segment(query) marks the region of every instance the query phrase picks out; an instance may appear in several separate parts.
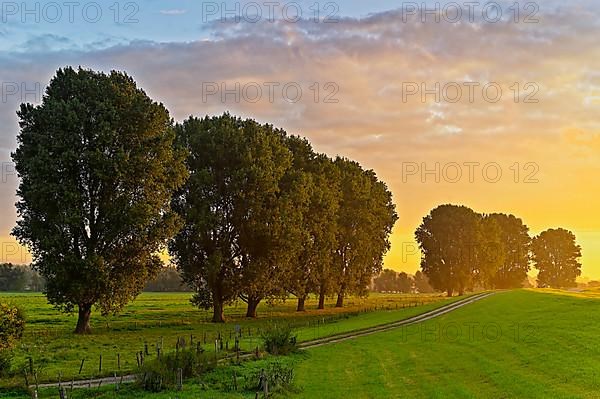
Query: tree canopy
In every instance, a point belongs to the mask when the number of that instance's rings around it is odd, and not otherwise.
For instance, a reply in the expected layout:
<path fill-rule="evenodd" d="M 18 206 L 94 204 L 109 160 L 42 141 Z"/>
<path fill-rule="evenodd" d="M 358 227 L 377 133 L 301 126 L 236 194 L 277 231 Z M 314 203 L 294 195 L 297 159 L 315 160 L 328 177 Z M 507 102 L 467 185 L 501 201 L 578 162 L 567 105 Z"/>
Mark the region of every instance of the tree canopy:
<path fill-rule="evenodd" d="M 564 229 L 550 229 L 531 239 L 528 227 L 517 216 L 500 213 L 480 214 L 464 206 L 440 205 L 424 218 L 415 235 L 422 252 L 421 268 L 435 289 L 446 291 L 450 297 L 455 290 L 462 294 L 465 290 L 478 286 L 495 289 L 519 288 L 529 284 L 528 275 L 532 262 L 539 271 L 538 287 L 570 287 L 576 285 L 575 279 L 581 274 L 581 265 L 578 260 L 581 256 L 581 248 L 577 245 L 574 234 Z"/>
<path fill-rule="evenodd" d="M 524 224 L 522 220 L 513 215 L 509 215 L 498 213 L 485 216 L 485 220 L 493 220 L 499 228 L 499 239 L 497 247 L 496 257 L 500 262 L 499 266 L 495 272 L 490 277 L 489 285 L 494 288 L 504 289 L 520 287 L 527 278 L 527 274 L 530 269 L 530 252 L 531 238 L 529 235 L 529 228 Z"/>
<path fill-rule="evenodd" d="M 374 291 L 379 292 L 409 293 L 415 290 L 413 277 L 409 276 L 407 273 L 403 272 L 398 273 L 390 269 L 384 269 L 374 280 Z"/>
<path fill-rule="evenodd" d="M 185 281 L 195 289 L 193 302 L 203 308 L 213 308 L 213 322 L 224 322 L 223 305 L 240 298 L 248 303 L 247 317 L 255 317 L 258 304 L 265 299 L 284 298 L 291 292 L 298 297 L 298 310 L 304 310 L 304 301 L 311 292 L 319 295 L 322 308 L 325 296 L 337 293 L 339 298 L 350 293 L 364 293 L 374 276 L 381 270 L 383 255 L 389 248 L 389 235 L 397 218 L 389 191 L 373 172 L 362 169 L 358 163 L 339 158 L 334 161 L 323 154 L 316 154 L 307 140 L 252 120 L 244 120 L 226 114 L 216 117 L 190 118 L 176 127 L 179 144 L 188 151 L 187 167 L 190 171 L 190 178 L 182 190 L 175 195 L 172 204 L 184 221 L 184 226 L 170 243 L 170 252 Z"/>
<path fill-rule="evenodd" d="M 79 314 L 76 333 L 88 333 L 92 306 L 97 305 L 104 314 L 118 311 L 142 290 L 147 280 L 156 274 L 162 263 L 157 255 L 179 226 L 179 217 L 169 209 L 172 193 L 182 185 L 187 175 L 182 152 L 174 150 L 174 135 L 169 114 L 163 105 L 152 101 L 127 74 L 119 72 L 104 73 L 81 69 L 64 68 L 58 71 L 47 87 L 41 105 L 22 104 L 18 113 L 21 130 L 18 136 L 18 148 L 12 155 L 20 179 L 17 208 L 19 219 L 13 233 L 33 254 L 33 267 L 48 281 L 45 290 L 49 302 L 68 313 L 78 306 Z"/>
<path fill-rule="evenodd" d="M 482 227 L 481 217 L 471 209 L 464 206 L 442 205 L 431 211 L 429 215 L 424 218 L 422 223 L 415 232 L 416 239 L 422 251 L 421 267 L 423 272 L 428 276 L 431 284 L 437 289 L 448 292 L 448 296 L 452 296 L 453 292 L 458 291 L 461 296 L 466 289 L 472 286 L 477 266 L 476 258 L 478 249 L 478 245 L 481 241 Z"/>
<path fill-rule="evenodd" d="M 574 234 L 566 229 L 559 228 L 546 230 L 534 238 L 532 244 L 532 259 L 535 267 L 539 272 L 537 279 L 538 287 L 566 288 L 576 286 L 576 278 L 581 275 L 581 264 L 578 259 L 581 257 L 581 248 L 576 242 L 576 238 Z"/>

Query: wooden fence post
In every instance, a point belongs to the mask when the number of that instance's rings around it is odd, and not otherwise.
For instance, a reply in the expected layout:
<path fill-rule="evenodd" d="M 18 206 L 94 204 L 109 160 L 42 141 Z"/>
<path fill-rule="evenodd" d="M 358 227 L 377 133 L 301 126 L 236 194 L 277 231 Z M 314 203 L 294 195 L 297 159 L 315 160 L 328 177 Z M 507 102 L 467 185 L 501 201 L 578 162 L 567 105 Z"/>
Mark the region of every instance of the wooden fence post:
<path fill-rule="evenodd" d="M 183 389 L 183 369 L 181 368 L 180 367 L 177 371 L 177 390 L 180 391 Z"/>

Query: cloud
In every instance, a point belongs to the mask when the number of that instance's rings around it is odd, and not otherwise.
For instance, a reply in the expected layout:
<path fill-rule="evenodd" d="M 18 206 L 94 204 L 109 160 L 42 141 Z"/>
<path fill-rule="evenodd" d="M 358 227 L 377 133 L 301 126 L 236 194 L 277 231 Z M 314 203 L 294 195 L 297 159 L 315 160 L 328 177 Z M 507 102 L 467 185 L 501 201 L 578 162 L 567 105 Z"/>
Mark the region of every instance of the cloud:
<path fill-rule="evenodd" d="M 44 34 L 40 35 L 35 35 L 23 43 L 20 47 L 23 52 L 43 53 L 75 48 L 75 44 L 70 39 L 66 37 L 53 34 Z"/>
<path fill-rule="evenodd" d="M 584 149 L 597 147 L 598 121 L 592 98 L 597 95 L 600 48 L 596 43 L 599 29 L 598 7 L 573 5 L 544 9 L 538 24 L 494 23 L 403 23 L 398 9 L 361 18 L 342 18 L 339 23 L 326 24 L 305 20 L 299 22 L 223 23 L 216 21 L 204 27 L 211 39 L 181 43 L 125 42 L 103 47 L 55 50 L 61 47 L 52 45 L 32 46 L 27 53 L 0 55 L 0 75 L 11 81 L 47 82 L 56 68 L 66 65 L 82 66 L 106 70 L 127 70 L 152 97 L 165 103 L 177 120 L 194 115 L 218 114 L 227 111 L 258 119 L 309 137 L 318 150 L 354 158 L 377 172 L 393 189 L 401 217 L 396 232 L 408 235 L 429 209 L 441 202 L 465 202 L 483 211 L 511 211 L 529 221 L 531 228 L 542 228 L 548 223 L 570 227 L 600 228 L 600 220 L 589 217 L 595 212 L 588 198 L 600 195 L 600 185 L 589 173 L 600 168 L 597 154 Z M 414 179 L 403 183 L 401 174 L 404 162 L 431 163 L 497 162 L 504 169 L 503 181 L 494 185 L 477 178 L 476 183 L 437 184 Z M 0 109 L 0 147 L 10 150 L 15 145 L 17 98 Z M 522 185 L 523 165 L 532 162 L 539 166 L 540 184 Z M 302 88 L 302 99 L 293 103 L 281 93 L 290 83 Z M 459 101 L 450 102 L 443 88 L 450 83 L 457 83 L 463 91 Z M 485 98 L 484 85 L 497 84 L 503 92 L 497 103 Z M 243 89 L 263 87 L 262 100 L 254 102 L 244 100 Z M 404 99 L 405 83 L 416 83 L 421 92 Z M 278 84 L 273 102 L 269 101 L 267 84 Z M 206 96 L 206 84 L 216 84 L 220 92 Z M 470 102 L 467 83 L 478 83 Z M 516 184 L 513 169 L 516 163 L 521 173 Z M 0 205 L 8 209 L 13 201 L 6 199 Z M 236 93 L 221 96 L 223 87 Z M 530 95 L 539 102 L 523 102 Z M 565 131 L 587 132 L 569 136 Z M 431 93 L 423 99 L 423 87 Z"/>
<path fill-rule="evenodd" d="M 160 10 L 160 14 L 164 15 L 168 15 L 173 16 L 186 14 L 187 12 L 187 10 L 183 9 L 167 9 L 163 10 Z"/>

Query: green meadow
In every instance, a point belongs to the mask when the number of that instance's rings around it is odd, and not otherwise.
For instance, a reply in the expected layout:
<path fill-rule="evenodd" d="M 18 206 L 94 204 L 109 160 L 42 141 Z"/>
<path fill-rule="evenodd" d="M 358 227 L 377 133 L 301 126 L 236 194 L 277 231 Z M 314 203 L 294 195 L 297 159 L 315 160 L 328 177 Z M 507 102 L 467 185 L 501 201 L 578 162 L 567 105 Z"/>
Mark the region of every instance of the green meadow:
<path fill-rule="evenodd" d="M 136 353 L 149 351 L 145 358 L 155 357 L 157 344 L 164 351 L 175 351 L 178 339 L 185 340 L 187 346 L 200 344 L 205 351 L 214 352 L 216 339 L 220 336 L 224 346 L 222 350 L 218 347 L 219 357 L 232 355 L 236 334 L 241 335 L 240 346 L 242 351 L 251 352 L 261 345 L 261 331 L 273 324 L 289 324 L 295 327 L 299 340 L 304 341 L 385 323 L 412 316 L 457 299 L 448 299 L 441 295 L 373 294 L 366 298 L 349 298 L 344 308 L 335 308 L 333 300 L 324 310 L 316 310 L 316 300 L 307 301 L 307 312 L 295 312 L 295 301 L 291 300 L 269 304 L 260 304 L 258 319 L 246 319 L 244 303 L 238 303 L 226 308 L 227 324 L 210 323 L 210 312 L 197 309 L 189 301 L 191 293 L 145 293 L 115 316 L 102 317 L 98 312 L 92 315 L 92 334 L 84 336 L 76 335 L 73 331 L 76 321 L 76 315 L 66 315 L 53 309 L 41 294 L 0 294 L 1 298 L 17 304 L 25 311 L 27 321 L 25 335 L 16 351 L 15 363 L 19 369 L 30 368 L 30 357 L 39 382 L 67 381 L 135 372 L 137 365 Z M 11 380 L 1 382 L 0 387 L 24 383 L 24 377 L 16 377 Z M 102 355 L 102 369 L 99 363 Z"/>
<path fill-rule="evenodd" d="M 600 345 L 600 299 L 583 295 L 560 295 L 532 290 L 517 290 L 497 294 L 426 322 L 330 345 L 315 348 L 290 356 L 269 358 L 220 367 L 200 379 L 186 382 L 182 391 L 150 394 L 139 391 L 133 386 L 124 387 L 118 394 L 110 387 L 88 390 L 73 390 L 72 398 L 148 397 L 153 398 L 254 398 L 254 392 L 234 392 L 224 383 L 234 372 L 240 376 L 248 375 L 276 361 L 294 368 L 295 379 L 293 388 L 274 396 L 290 398 L 459 398 L 600 398 Z M 374 322 L 375 315 L 402 315 L 394 310 L 368 313 Z M 340 325 L 368 317 L 364 315 L 339 321 Z M 41 391 L 41 398 L 56 395 L 54 390 Z M 418 308 L 404 309 L 408 313 Z"/>
<path fill-rule="evenodd" d="M 600 301 L 596 299 L 520 290 L 500 293 L 425 323 L 337 344 L 310 350 L 310 358 L 297 365 L 298 384 L 304 391 L 294 398 L 340 398 L 345 397 L 368 398 L 398 397 L 409 398 L 600 398 L 600 344 Z"/>

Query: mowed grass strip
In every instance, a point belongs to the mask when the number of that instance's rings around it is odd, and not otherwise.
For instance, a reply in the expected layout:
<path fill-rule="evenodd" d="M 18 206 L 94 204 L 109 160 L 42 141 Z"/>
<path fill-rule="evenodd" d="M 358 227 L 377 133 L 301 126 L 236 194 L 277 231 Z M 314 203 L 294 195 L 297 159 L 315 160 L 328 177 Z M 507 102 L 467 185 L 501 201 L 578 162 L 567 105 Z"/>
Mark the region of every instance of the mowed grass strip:
<path fill-rule="evenodd" d="M 521 290 L 500 293 L 425 323 L 309 350 L 310 358 L 297 365 L 297 384 L 304 390 L 294 398 L 584 398 L 600 398 L 600 392 L 600 300 L 547 294 L 532 291 Z"/>
<path fill-rule="evenodd" d="M 345 308 L 336 309 L 333 302 L 329 302 L 325 310 L 317 311 L 314 298 L 307 302 L 307 312 L 295 313 L 295 301 L 291 300 L 273 305 L 260 304 L 258 320 L 245 319 L 245 306 L 241 303 L 226 308 L 227 325 L 217 325 L 210 323 L 210 313 L 193 307 L 189 301 L 191 293 L 144 293 L 118 316 L 102 317 L 98 312 L 92 315 L 93 334 L 86 336 L 73 335 L 76 317 L 59 313 L 48 304 L 42 294 L 0 294 L 0 298 L 18 304 L 25 310 L 27 321 L 25 336 L 16 352 L 15 364 L 21 369 L 29 366 L 28 357 L 32 358 L 39 382 L 58 381 L 59 372 L 63 381 L 113 375 L 118 370 L 117 355 L 120 355 L 120 373 L 132 373 L 137 367 L 136 352 L 142 351 L 147 343 L 150 358 L 155 357 L 157 343 L 163 342 L 163 351 L 174 351 L 178 338 L 184 338 L 188 345 L 191 334 L 195 344 L 200 341 L 204 349 L 214 351 L 215 338 L 220 334 L 228 347 L 233 349 L 236 329 L 242 332 L 241 346 L 243 350 L 251 351 L 262 343 L 258 332 L 272 323 L 288 323 L 298 326 L 298 338 L 303 341 L 382 324 L 419 314 L 460 298 L 447 299 L 440 295 L 373 294 L 366 298 L 349 298 Z M 22 382 L 21 379 L 0 381 L 0 387 Z M 80 375 L 79 371 L 82 359 L 86 359 Z M 102 370 L 98 367 L 102 355 Z"/>

